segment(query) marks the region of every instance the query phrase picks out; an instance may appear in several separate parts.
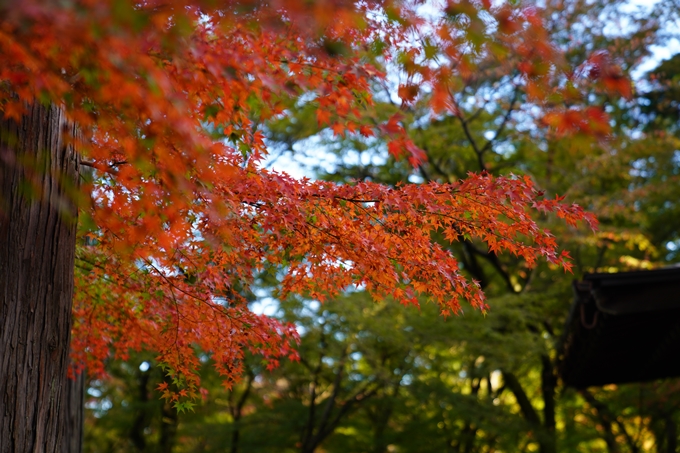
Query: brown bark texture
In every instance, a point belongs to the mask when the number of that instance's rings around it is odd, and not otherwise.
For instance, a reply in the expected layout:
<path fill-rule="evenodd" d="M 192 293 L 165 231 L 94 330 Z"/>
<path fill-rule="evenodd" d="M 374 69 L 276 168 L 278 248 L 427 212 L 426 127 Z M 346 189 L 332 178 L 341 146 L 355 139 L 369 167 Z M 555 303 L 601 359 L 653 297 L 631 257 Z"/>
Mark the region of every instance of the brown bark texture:
<path fill-rule="evenodd" d="M 71 449 L 70 442 L 69 386 L 74 385 L 67 377 L 72 306 L 77 208 L 66 193 L 76 187 L 79 162 L 72 137 L 76 137 L 75 126 L 69 123 L 59 107 L 36 104 L 26 105 L 27 113 L 18 121 L 0 119 L 0 453 L 62 453 Z"/>

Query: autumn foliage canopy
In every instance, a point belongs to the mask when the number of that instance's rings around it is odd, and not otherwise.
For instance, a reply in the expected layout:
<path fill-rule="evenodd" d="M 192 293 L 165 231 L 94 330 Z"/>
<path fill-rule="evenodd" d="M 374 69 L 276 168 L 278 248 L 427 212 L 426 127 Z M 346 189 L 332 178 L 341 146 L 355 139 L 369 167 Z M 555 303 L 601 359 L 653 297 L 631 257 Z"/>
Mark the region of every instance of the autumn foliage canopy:
<path fill-rule="evenodd" d="M 594 227 L 594 217 L 541 192 L 528 177 L 472 174 L 464 181 L 390 187 L 369 182 L 343 185 L 294 178 L 265 168 L 267 121 L 285 116 L 292 105 L 313 105 L 319 127 L 329 127 L 336 133 L 384 139 L 391 154 L 417 167 L 423 158 L 398 114 L 381 124 L 370 115 L 372 84 L 389 82 L 388 71 L 400 71 L 409 80 L 396 90 L 403 106 L 425 98 L 433 117 L 455 113 L 453 74 L 475 72 L 476 56 L 486 54 L 514 67 L 533 100 L 548 112 L 543 124 L 559 133 L 577 132 L 607 135 L 607 117 L 598 109 L 581 107 L 579 80 L 585 73 L 603 89 L 625 94 L 629 86 L 601 53 L 579 68 L 568 68 L 546 37 L 538 8 L 492 4 L 487 1 L 284 0 L 256 1 L 96 0 L 57 2 L 29 0 L 0 6 L 0 107 L 5 117 L 19 119 L 30 102 L 59 104 L 80 128 L 81 183 L 68 191 L 79 204 L 80 228 L 72 350 L 77 362 L 97 374 L 111 353 L 124 357 L 128 350 L 154 350 L 181 388 L 181 396 L 196 396 L 199 358 L 209 356 L 229 386 L 240 374 L 243 353 L 248 349 L 263 356 L 273 367 L 280 356 L 294 357 L 295 328 L 249 311 L 245 295 L 258 274 L 266 272 L 280 279 L 280 297 L 296 292 L 321 301 L 347 288 L 361 287 L 377 298 L 415 304 L 419 295 L 429 295 L 445 315 L 459 312 L 463 300 L 480 309 L 487 309 L 479 286 L 465 277 L 455 258 L 434 238 L 483 240 L 493 252 L 514 254 L 532 264 L 539 258 L 569 270 L 569 258 L 549 232 L 538 227 L 535 218 L 552 212 L 574 226 L 582 219 Z M 5 152 L 4 164 L 30 164 L 14 162 Z"/>

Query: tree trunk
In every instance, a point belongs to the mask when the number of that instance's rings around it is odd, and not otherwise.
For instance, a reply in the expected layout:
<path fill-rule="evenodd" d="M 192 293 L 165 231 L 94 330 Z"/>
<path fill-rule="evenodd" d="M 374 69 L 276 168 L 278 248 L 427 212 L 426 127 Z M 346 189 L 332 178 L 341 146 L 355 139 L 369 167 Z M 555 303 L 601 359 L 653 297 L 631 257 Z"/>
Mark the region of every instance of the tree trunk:
<path fill-rule="evenodd" d="M 37 103 L 27 106 L 27 112 L 18 122 L 0 119 L 0 418 L 0 453 L 62 453 L 68 449 L 69 415 L 67 370 L 69 357 L 77 210 L 65 192 L 77 187 L 78 157 L 72 143 L 67 143 L 67 137 L 75 136 L 75 128 L 67 122 L 62 110 L 56 106 L 43 106 Z"/>
<path fill-rule="evenodd" d="M 544 403 L 544 431 L 542 436 L 541 449 L 541 453 L 556 453 L 557 449 L 556 441 L 555 396 L 555 391 L 557 384 L 557 377 L 555 374 L 553 363 L 548 355 L 541 355 L 542 369 L 541 389 Z"/>
<path fill-rule="evenodd" d="M 149 384 L 151 377 L 151 370 L 144 371 L 138 370 L 137 380 L 138 388 L 138 398 L 139 407 L 133 423 L 129 433 L 129 438 L 132 443 L 139 452 L 145 451 L 147 446 L 146 437 L 144 431 L 149 425 L 149 411 L 148 407 L 149 395 Z"/>

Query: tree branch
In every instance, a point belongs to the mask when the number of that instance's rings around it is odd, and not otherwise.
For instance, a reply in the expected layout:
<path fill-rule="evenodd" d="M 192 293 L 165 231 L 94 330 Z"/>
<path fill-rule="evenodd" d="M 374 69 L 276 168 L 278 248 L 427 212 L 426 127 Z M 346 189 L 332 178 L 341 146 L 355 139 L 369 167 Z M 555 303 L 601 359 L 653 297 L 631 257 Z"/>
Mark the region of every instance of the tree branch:
<path fill-rule="evenodd" d="M 515 104 L 519 96 L 519 86 L 515 84 L 515 87 L 510 105 L 501 123 L 495 133 L 493 138 L 489 139 L 485 144 L 480 151 L 482 154 L 490 149 L 494 141 L 496 141 L 505 128 L 507 124 L 514 109 Z"/>
<path fill-rule="evenodd" d="M 345 348 L 342 353 L 341 357 L 339 361 L 336 374 L 333 383 L 333 389 L 331 395 L 327 400 L 320 422 L 317 434 L 323 432 L 330 417 L 331 412 L 340 391 L 342 376 L 344 371 L 344 367 L 347 355 L 347 348 Z"/>
<path fill-rule="evenodd" d="M 639 449 L 635 441 L 626 430 L 625 427 L 603 402 L 597 400 L 587 389 L 584 389 L 579 392 L 589 405 L 594 408 L 599 419 L 605 431 L 605 441 L 607 444 L 610 452 L 614 453 L 619 451 L 611 427 L 612 423 L 615 423 L 624 437 L 631 453 L 639 453 Z M 610 440 L 614 440 L 614 446 L 609 448 Z M 609 435 L 612 439 L 608 439 Z"/>
<path fill-rule="evenodd" d="M 614 434 L 612 430 L 612 420 L 611 415 L 604 404 L 596 400 L 593 395 L 586 390 L 582 390 L 580 393 L 588 403 L 594 409 L 598 419 L 599 419 L 599 423 L 603 430 L 603 437 L 608 449 L 609 453 L 619 453 L 620 451 Z"/>
<path fill-rule="evenodd" d="M 503 370 L 502 372 L 505 384 L 512 392 L 519 405 L 524 418 L 531 424 L 537 427 L 541 426 L 541 420 L 517 378 L 514 374 Z"/>

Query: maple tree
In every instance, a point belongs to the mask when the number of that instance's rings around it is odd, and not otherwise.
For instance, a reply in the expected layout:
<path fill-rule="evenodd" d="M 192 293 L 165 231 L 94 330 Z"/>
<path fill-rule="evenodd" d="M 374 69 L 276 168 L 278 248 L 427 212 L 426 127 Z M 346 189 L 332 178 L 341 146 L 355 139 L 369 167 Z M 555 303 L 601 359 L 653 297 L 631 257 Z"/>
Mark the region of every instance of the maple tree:
<path fill-rule="evenodd" d="M 570 69 L 549 39 L 534 7 L 491 6 L 490 2 L 445 1 L 438 13 L 422 13 L 421 2 L 363 1 L 314 2 L 311 6 L 284 0 L 270 2 L 76 2 L 66 5 L 38 1 L 0 7 L 0 62 L 2 170 L 2 289 L 3 349 L 16 351 L 3 366 L 0 384 L 8 407 L 24 403 L 30 383 L 42 379 L 32 415 L 52 411 L 47 429 L 38 415 L 24 433 L 13 428 L 13 417 L 3 415 L 1 438 L 18 451 L 40 442 L 50 451 L 61 447 L 56 430 L 61 389 L 69 350 L 73 266 L 76 262 L 72 347 L 76 372 L 87 363 L 89 373 L 102 373 L 104 361 L 113 354 L 124 359 L 129 350 L 154 350 L 172 380 L 158 388 L 179 410 L 189 408 L 199 389 L 198 367 L 203 353 L 209 355 L 228 387 L 241 375 L 245 349 L 264 356 L 272 368 L 282 356 L 294 357 L 295 328 L 249 311 L 244 295 L 256 272 L 273 267 L 282 277 L 280 294 L 302 293 L 322 301 L 351 286 L 363 287 L 375 297 L 417 304 L 417 295 L 428 294 L 446 315 L 459 312 L 462 299 L 483 310 L 487 309 L 479 284 L 464 277 L 454 256 L 431 237 L 440 233 L 449 241 L 480 239 L 494 252 L 508 252 L 534 266 L 538 257 L 569 270 L 568 253 L 558 251 L 556 239 L 533 219 L 551 211 L 571 226 L 582 220 L 594 226 L 596 220 L 580 208 L 543 195 L 528 177 L 471 174 L 462 181 L 390 187 L 365 181 L 345 185 L 296 179 L 261 167 L 267 151 L 263 130 L 268 120 L 285 116 L 292 105 L 308 104 L 319 124 L 330 126 L 336 135 L 385 136 L 390 153 L 418 166 L 425 155 L 407 136 L 400 113 L 377 123 L 372 111 L 371 82 L 386 79 L 381 64 L 398 64 L 407 79 L 397 90 L 404 107 L 417 100 L 421 88 L 431 91 L 428 104 L 433 115 L 456 111 L 454 74 L 474 73 L 477 54 L 515 63 L 532 101 L 546 106 L 545 121 L 561 133 L 577 130 L 600 135 L 607 118 L 599 109 L 555 106 L 555 99 L 577 100 L 578 86 L 553 83 Z M 612 62 L 598 54 L 588 61 L 589 75 L 604 91 L 625 92 L 628 86 Z M 19 380 L 12 377 L 30 352 L 58 357 L 41 371 L 27 369 Z M 30 288 L 21 286 L 35 270 L 22 254 L 40 242 L 43 271 Z M 42 323 L 51 326 L 44 339 L 33 340 Z M 75 217 L 81 219 L 76 238 Z M 15 322 L 25 315 L 30 323 Z"/>
<path fill-rule="evenodd" d="M 548 128 L 527 129 L 526 113 L 535 109 L 520 87 L 514 105 L 513 81 L 489 63 L 456 95 L 463 100 L 476 96 L 476 103 L 462 101 L 470 135 L 484 149 L 487 138 L 495 137 L 481 159 L 491 173 L 527 172 L 547 191 L 560 193 L 599 214 L 599 233 L 563 227 L 548 216 L 542 219 L 574 256 L 574 276 L 540 263 L 532 270 L 509 254 L 492 257 L 480 241 L 444 244 L 460 261 L 462 271 L 480 281 L 491 308 L 486 317 L 466 309 L 465 316 L 438 320 L 435 306 L 427 304 L 417 311 L 387 304 L 367 304 L 371 297 L 361 291 L 351 291 L 322 305 L 302 296 L 280 300 L 276 316 L 300 326 L 299 362 L 286 361 L 269 372 L 255 356 L 245 360 L 246 376 L 229 390 L 219 388 L 220 378 L 204 363 L 201 383 L 211 397 L 198 403 L 195 411 L 172 418 L 178 432 L 171 438 L 161 420 L 167 413 L 149 390 L 163 380 L 160 370 L 135 368 L 142 361 L 154 362 L 148 353 L 106 365 L 116 380 L 91 382 L 92 390 L 103 394 L 92 398 L 86 430 L 88 451 L 128 451 L 143 431 L 148 452 L 166 436 L 177 451 L 223 451 L 302 451 L 320 442 L 319 451 L 450 451 L 467 452 L 556 450 L 598 452 L 675 451 L 678 379 L 575 391 L 555 380 L 554 364 L 560 360 L 558 342 L 573 295 L 568 281 L 584 272 L 629 269 L 677 262 L 677 249 L 664 245 L 678 236 L 674 218 L 677 184 L 667 183 L 677 177 L 676 138 L 666 135 L 676 129 L 669 103 L 645 102 L 645 98 L 672 99 L 672 65 L 663 63 L 665 74 L 650 94 L 643 94 L 646 80 L 640 80 L 635 100 L 614 99 L 595 90 L 595 103 L 611 111 L 612 135 L 598 139 L 580 134 L 560 137 Z M 412 113 L 382 98 L 376 102 L 374 119 L 386 121 L 396 110 L 403 114 L 417 144 L 428 153 L 428 161 L 419 169 L 387 157 L 385 143 L 348 135 L 341 140 L 322 131 L 310 140 L 317 154 L 320 134 L 330 150 L 337 150 L 337 163 L 321 176 L 345 183 L 361 178 L 392 185 L 426 174 L 440 180 L 456 180 L 480 168 L 478 157 L 455 114 L 425 122 L 426 101 Z M 654 27 L 658 17 L 647 10 L 637 18 L 615 1 L 594 3 L 575 0 L 552 2 L 552 29 L 576 67 L 588 57 L 587 48 L 607 48 L 627 72 L 655 41 Z M 303 138 L 319 130 L 313 108 L 303 105 L 292 115 L 267 126 L 267 134 L 300 152 L 307 150 Z M 623 37 L 601 35 L 605 24 L 593 20 L 611 8 L 621 14 L 619 21 L 633 24 Z M 628 135 L 640 103 L 660 134 Z M 495 133 L 512 105 L 512 114 L 500 134 Z"/>

